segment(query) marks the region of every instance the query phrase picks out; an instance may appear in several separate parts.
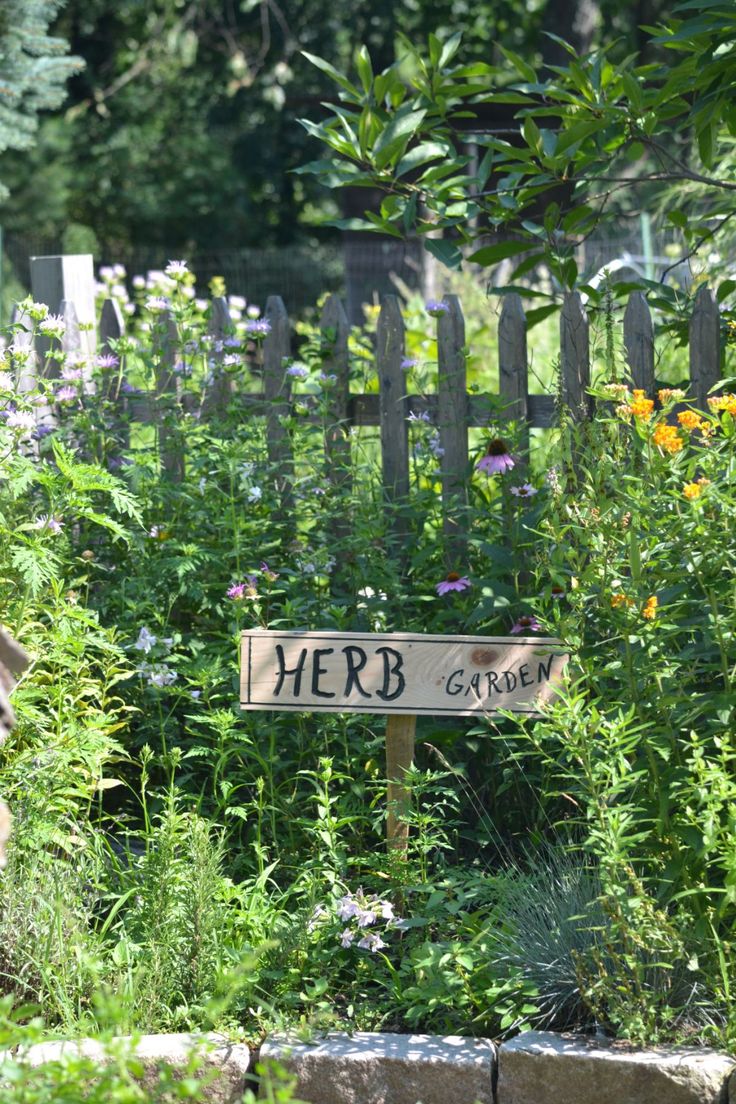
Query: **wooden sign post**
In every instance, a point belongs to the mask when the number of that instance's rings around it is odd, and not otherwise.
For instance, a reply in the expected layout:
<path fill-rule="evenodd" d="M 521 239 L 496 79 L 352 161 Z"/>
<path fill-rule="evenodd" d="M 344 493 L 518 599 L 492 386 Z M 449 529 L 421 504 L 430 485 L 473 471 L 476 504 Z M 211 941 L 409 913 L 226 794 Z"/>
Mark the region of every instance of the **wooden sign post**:
<path fill-rule="evenodd" d="M 495 714 L 502 710 L 531 715 L 538 713 L 540 704 L 553 698 L 568 658 L 559 642 L 546 637 L 489 637 L 297 631 L 246 630 L 242 634 L 241 671 L 241 705 L 243 709 L 387 714 L 386 747 L 389 810 L 387 831 L 389 846 L 405 850 L 408 833 L 406 815 L 410 795 L 402 783 L 405 772 L 413 763 L 416 716 L 466 716 Z"/>

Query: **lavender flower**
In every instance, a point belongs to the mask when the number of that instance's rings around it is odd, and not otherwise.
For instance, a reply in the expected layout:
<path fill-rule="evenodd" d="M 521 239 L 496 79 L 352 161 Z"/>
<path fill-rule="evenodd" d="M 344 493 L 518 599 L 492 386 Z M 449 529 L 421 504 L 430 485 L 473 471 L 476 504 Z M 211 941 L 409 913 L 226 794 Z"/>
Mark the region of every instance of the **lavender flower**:
<path fill-rule="evenodd" d="M 169 308 L 169 299 L 165 296 L 149 296 L 145 304 L 147 309 L 152 312 L 160 312 Z"/>
<path fill-rule="evenodd" d="M 36 422 L 34 414 L 30 412 L 12 410 L 7 413 L 6 424 L 10 428 L 26 431 L 31 430 L 35 428 Z"/>
<path fill-rule="evenodd" d="M 33 526 L 37 529 L 45 529 L 56 535 L 62 532 L 63 526 L 62 518 L 58 518 L 48 515 L 40 515 Z"/>
<path fill-rule="evenodd" d="M 245 329 L 247 333 L 256 338 L 265 336 L 271 332 L 271 326 L 269 320 L 256 318 L 251 320 L 246 323 Z"/>
<path fill-rule="evenodd" d="M 57 402 L 68 402 L 73 401 L 78 398 L 78 393 L 76 388 L 72 386 L 66 386 L 58 389 L 55 393 L 54 397 Z"/>
<path fill-rule="evenodd" d="M 164 270 L 165 274 L 171 278 L 176 280 L 184 278 L 188 273 L 187 262 L 183 260 L 170 260 Z"/>
<path fill-rule="evenodd" d="M 309 371 L 306 366 L 299 364 L 293 364 L 286 369 L 286 374 L 294 378 L 302 379 L 308 377 Z"/>
<path fill-rule="evenodd" d="M 139 635 L 134 645 L 135 648 L 142 651 L 147 655 L 157 643 L 157 637 L 153 635 L 145 626 L 140 629 Z"/>
<path fill-rule="evenodd" d="M 108 353 L 98 355 L 95 360 L 96 366 L 103 369 L 114 369 L 118 367 L 120 362 L 118 357 L 114 354 Z"/>
<path fill-rule="evenodd" d="M 425 308 L 428 314 L 433 317 L 439 317 L 446 313 L 448 313 L 450 308 L 448 303 L 444 299 L 440 300 L 431 299 L 425 304 Z"/>
<path fill-rule="evenodd" d="M 403 371 L 408 371 L 415 367 L 419 362 L 417 358 L 409 357 L 404 357 L 401 362 L 400 366 Z"/>

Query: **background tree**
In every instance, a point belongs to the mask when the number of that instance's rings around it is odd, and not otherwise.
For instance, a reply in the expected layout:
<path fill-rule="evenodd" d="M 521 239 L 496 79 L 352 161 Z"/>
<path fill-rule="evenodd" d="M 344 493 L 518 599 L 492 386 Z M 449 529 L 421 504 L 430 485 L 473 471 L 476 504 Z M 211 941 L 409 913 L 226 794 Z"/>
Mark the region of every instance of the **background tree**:
<path fill-rule="evenodd" d="M 68 45 L 63 38 L 47 34 L 49 25 L 62 7 L 62 0 L 0 0 L 0 153 L 9 149 L 26 150 L 33 144 L 37 133 L 39 111 L 58 107 L 63 100 L 68 78 L 83 67 L 81 59 L 68 56 Z M 7 194 L 6 184 L 0 178 L 0 198 Z"/>

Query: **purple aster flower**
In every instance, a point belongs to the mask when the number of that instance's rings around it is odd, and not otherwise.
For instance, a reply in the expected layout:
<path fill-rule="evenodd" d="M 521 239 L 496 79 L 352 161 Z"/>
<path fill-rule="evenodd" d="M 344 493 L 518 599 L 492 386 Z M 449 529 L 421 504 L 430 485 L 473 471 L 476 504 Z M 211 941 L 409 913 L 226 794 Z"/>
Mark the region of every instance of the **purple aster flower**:
<path fill-rule="evenodd" d="M 271 332 L 271 327 L 270 322 L 266 319 L 261 319 L 258 318 L 247 321 L 245 328 L 247 333 L 256 338 L 265 336 Z"/>
<path fill-rule="evenodd" d="M 142 393 L 140 389 L 131 384 L 128 380 L 124 379 L 121 384 L 120 389 L 122 393 L 130 395 L 139 395 Z"/>
<path fill-rule="evenodd" d="M 225 338 L 223 342 L 224 347 L 231 348 L 240 348 L 242 343 L 238 337 L 232 335 Z"/>
<path fill-rule="evenodd" d="M 53 427 L 41 424 L 36 427 L 32 435 L 33 438 L 38 441 L 42 440 L 54 431 Z"/>
<path fill-rule="evenodd" d="M 306 366 L 299 364 L 294 364 L 286 369 L 286 374 L 292 377 L 300 379 L 305 378 L 310 374 Z"/>
<path fill-rule="evenodd" d="M 529 632 L 537 632 L 541 631 L 542 627 L 540 623 L 534 615 L 522 615 L 515 623 L 510 630 L 511 634 L 516 635 Z"/>
<path fill-rule="evenodd" d="M 114 354 L 108 353 L 98 355 L 95 360 L 96 366 L 103 369 L 114 369 L 118 367 L 120 362 L 118 357 Z"/>
<path fill-rule="evenodd" d="M 400 366 L 402 370 L 407 371 L 416 366 L 419 362 L 417 358 L 409 357 L 404 357 L 401 362 Z"/>
<path fill-rule="evenodd" d="M 507 443 L 502 438 L 495 438 L 488 443 L 486 453 L 480 460 L 476 466 L 478 470 L 490 474 L 501 474 L 515 467 L 515 462 L 509 452 Z"/>
<path fill-rule="evenodd" d="M 429 414 L 427 411 L 423 411 L 421 414 L 411 411 L 408 417 L 408 422 L 421 422 L 430 423 L 431 419 Z"/>
<path fill-rule="evenodd" d="M 436 589 L 439 596 L 442 596 L 451 591 L 462 591 L 468 588 L 472 585 L 468 577 L 462 576 L 455 572 L 449 572 L 444 580 L 436 584 Z"/>
<path fill-rule="evenodd" d="M 54 534 L 60 533 L 63 528 L 63 523 L 61 518 L 57 518 L 49 515 L 41 515 L 36 521 L 34 527 L 37 529 L 45 529 Z"/>
<path fill-rule="evenodd" d="M 431 299 L 425 304 L 425 308 L 428 314 L 433 317 L 439 317 L 444 314 L 449 312 L 449 304 L 444 299 L 440 300 Z"/>

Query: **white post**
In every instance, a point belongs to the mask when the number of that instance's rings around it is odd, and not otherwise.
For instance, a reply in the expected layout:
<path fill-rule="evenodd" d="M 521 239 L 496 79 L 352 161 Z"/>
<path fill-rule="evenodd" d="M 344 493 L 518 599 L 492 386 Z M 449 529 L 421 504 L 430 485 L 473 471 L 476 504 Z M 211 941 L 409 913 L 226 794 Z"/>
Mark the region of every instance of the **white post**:
<path fill-rule="evenodd" d="M 62 303 L 66 301 L 74 304 L 79 323 L 85 325 L 91 324 L 92 330 L 83 330 L 81 334 L 81 349 L 91 355 L 96 348 L 95 282 L 94 277 L 93 258 L 90 254 L 31 257 L 30 262 L 32 297 L 34 301 L 46 304 L 53 315 L 62 313 Z"/>

